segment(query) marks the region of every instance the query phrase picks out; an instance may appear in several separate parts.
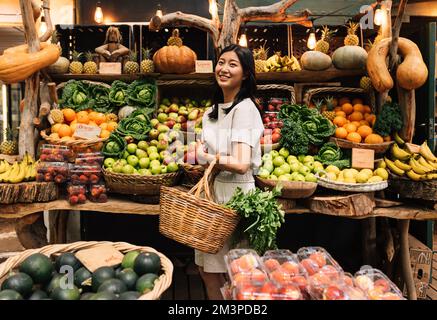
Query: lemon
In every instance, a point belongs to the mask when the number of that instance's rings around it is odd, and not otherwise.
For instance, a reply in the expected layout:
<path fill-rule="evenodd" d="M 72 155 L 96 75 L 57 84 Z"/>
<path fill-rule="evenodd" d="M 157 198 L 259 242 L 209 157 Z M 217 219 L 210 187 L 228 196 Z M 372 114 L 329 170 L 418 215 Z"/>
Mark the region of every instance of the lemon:
<path fill-rule="evenodd" d="M 380 160 L 378 163 L 377 168 L 384 168 L 385 170 L 386 166 L 386 162 L 384 160 Z"/>
<path fill-rule="evenodd" d="M 358 172 L 354 172 L 353 170 L 355 169 L 346 169 L 343 171 L 343 175 L 346 181 L 346 179 L 355 179 L 355 175 L 356 176 Z"/>
<path fill-rule="evenodd" d="M 355 177 L 357 183 L 366 183 L 368 181 L 369 177 L 367 172 L 364 172 L 362 171 L 358 173 Z"/>
<path fill-rule="evenodd" d="M 383 168 L 377 168 L 374 172 L 375 175 L 380 177 L 384 180 L 387 180 L 389 175 L 387 170 Z"/>
<path fill-rule="evenodd" d="M 332 165 L 330 165 L 324 170 L 329 173 L 331 172 L 335 174 L 336 176 L 340 171 L 341 170 L 337 167 Z"/>
<path fill-rule="evenodd" d="M 344 181 L 346 183 L 356 183 L 356 182 L 355 178 L 351 177 L 347 177 L 349 178 L 345 178 Z"/>
<path fill-rule="evenodd" d="M 326 177 L 327 179 L 335 181 L 337 180 L 337 177 L 335 173 L 333 172 L 327 172 Z"/>
<path fill-rule="evenodd" d="M 383 181 L 383 178 L 378 175 L 371 177 L 368 181 L 368 183 L 372 183 L 379 182 Z"/>

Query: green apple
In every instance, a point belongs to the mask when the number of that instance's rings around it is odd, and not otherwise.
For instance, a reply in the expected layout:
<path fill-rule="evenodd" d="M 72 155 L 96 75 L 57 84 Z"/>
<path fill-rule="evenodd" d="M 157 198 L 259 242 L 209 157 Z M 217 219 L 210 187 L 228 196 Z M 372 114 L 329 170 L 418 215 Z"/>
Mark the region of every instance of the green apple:
<path fill-rule="evenodd" d="M 286 148 L 282 147 L 279 151 L 279 154 L 284 157 L 284 159 L 288 157 L 289 156 L 289 152 Z"/>
<path fill-rule="evenodd" d="M 167 166 L 167 170 L 169 173 L 176 172 L 177 172 L 179 168 L 177 163 L 175 162 L 170 162 Z"/>
<path fill-rule="evenodd" d="M 308 162 L 304 162 L 304 166 L 308 167 L 310 170 L 311 171 L 313 171 L 314 167 L 314 162 L 310 161 Z"/>
<path fill-rule="evenodd" d="M 147 157 L 144 158 L 140 158 L 139 161 L 139 165 L 141 169 L 145 169 L 149 168 L 151 160 Z"/>
<path fill-rule="evenodd" d="M 317 177 L 312 173 L 307 173 L 309 174 L 305 175 L 305 181 L 310 182 L 317 182 Z"/>
<path fill-rule="evenodd" d="M 291 168 L 289 164 L 285 163 L 280 166 L 280 167 L 284 172 L 285 174 L 289 174 L 291 172 Z"/>
<path fill-rule="evenodd" d="M 270 180 L 278 180 L 278 177 L 274 175 L 271 175 L 267 178 Z"/>
<path fill-rule="evenodd" d="M 163 133 L 167 132 L 171 129 L 168 126 L 161 124 L 157 127 L 158 132 Z"/>
<path fill-rule="evenodd" d="M 289 155 L 287 158 L 287 163 L 291 164 L 291 163 L 295 162 L 299 162 L 298 161 L 297 157 L 293 155 Z"/>
<path fill-rule="evenodd" d="M 170 141 L 170 140 L 169 136 L 165 133 L 160 133 L 158 137 L 158 141 L 164 140 L 166 141 Z"/>
<path fill-rule="evenodd" d="M 149 153 L 149 159 L 152 160 L 159 160 L 160 158 L 160 156 L 158 152 L 151 152 L 153 153 Z"/>
<path fill-rule="evenodd" d="M 304 175 L 300 174 L 296 175 L 293 179 L 293 181 L 299 181 L 304 182 L 305 180 L 305 179 Z"/>
<path fill-rule="evenodd" d="M 151 160 L 150 163 L 149 168 L 150 168 L 154 166 L 160 166 L 161 164 L 159 160 Z"/>
<path fill-rule="evenodd" d="M 150 141 L 150 145 L 153 146 L 157 147 L 158 145 L 158 140 L 154 139 Z"/>
<path fill-rule="evenodd" d="M 323 167 L 323 164 L 322 163 L 318 161 L 314 161 L 314 165 L 315 167 L 319 167 L 319 166 Z"/>
<path fill-rule="evenodd" d="M 159 120 L 155 118 L 156 119 L 152 119 L 150 122 L 150 123 L 152 127 L 153 128 L 154 128 L 159 124 Z"/>
<path fill-rule="evenodd" d="M 160 132 L 156 129 L 152 129 L 148 132 L 150 133 L 148 134 L 150 139 L 156 139 L 159 135 Z"/>
<path fill-rule="evenodd" d="M 284 174 L 285 174 L 283 170 L 279 167 L 276 167 L 273 172 L 273 176 L 274 175 L 278 177 Z"/>
<path fill-rule="evenodd" d="M 289 179 L 287 175 L 284 174 L 278 177 L 279 182 L 280 181 L 289 181 Z"/>
<path fill-rule="evenodd" d="M 181 136 L 182 135 L 178 132 L 173 130 L 173 132 L 172 130 L 169 134 L 169 137 L 171 141 L 180 140 Z"/>
<path fill-rule="evenodd" d="M 137 156 L 133 155 L 129 155 L 127 158 L 127 160 L 128 164 L 134 167 L 138 165 L 139 160 Z"/>
<path fill-rule="evenodd" d="M 305 155 L 298 155 L 298 158 L 299 162 L 303 163 L 305 158 Z"/>
<path fill-rule="evenodd" d="M 123 154 L 123 157 L 121 158 L 125 159 L 131 154 L 129 152 L 125 150 Z"/>
<path fill-rule="evenodd" d="M 272 173 L 274 169 L 274 166 L 272 161 L 271 160 L 264 162 L 263 166 L 261 167 L 265 169 L 270 173 Z"/>
<path fill-rule="evenodd" d="M 161 172 L 161 165 L 153 165 L 155 166 L 150 166 L 150 170 L 153 175 L 160 174 Z"/>
<path fill-rule="evenodd" d="M 164 160 L 167 157 L 171 157 L 171 153 L 167 150 L 164 150 L 159 152 L 160 157 L 160 161 Z"/>
<path fill-rule="evenodd" d="M 161 123 L 165 122 L 166 120 L 167 122 L 168 116 L 166 113 L 159 113 L 157 117 L 157 120 Z"/>
<path fill-rule="evenodd" d="M 290 164 L 290 170 L 293 172 L 298 172 L 298 171 L 300 167 L 301 166 L 299 162 L 294 162 Z"/>
<path fill-rule="evenodd" d="M 140 141 L 139 141 L 137 145 L 138 148 L 142 150 L 147 151 L 147 149 L 149 146 L 147 141 L 142 141 L 144 140 Z"/>
<path fill-rule="evenodd" d="M 147 148 L 147 152 L 150 156 L 151 153 L 158 152 L 158 150 L 156 146 L 150 146 Z"/>
<path fill-rule="evenodd" d="M 127 163 L 126 159 L 122 159 L 118 160 L 123 166 L 127 164 Z"/>
<path fill-rule="evenodd" d="M 283 157 L 278 155 L 279 156 L 274 157 L 273 161 L 273 165 L 276 167 L 278 167 L 282 166 L 285 162 L 284 158 Z"/>
<path fill-rule="evenodd" d="M 279 154 L 279 152 L 275 150 L 271 150 L 270 153 L 272 156 L 272 158 L 274 158 L 278 156 Z"/>
<path fill-rule="evenodd" d="M 263 161 L 272 161 L 273 158 L 271 154 L 269 153 L 267 153 L 263 155 L 262 158 Z"/>
<path fill-rule="evenodd" d="M 312 156 L 307 155 L 309 156 L 305 156 L 303 161 L 304 163 L 307 162 L 314 162 L 314 157 Z"/>
<path fill-rule="evenodd" d="M 180 131 L 181 129 L 181 123 L 176 123 L 173 127 L 172 129 L 175 131 Z"/>
<path fill-rule="evenodd" d="M 161 165 L 161 174 L 166 174 L 168 172 L 167 167 L 166 165 Z"/>
<path fill-rule="evenodd" d="M 134 167 L 132 165 L 128 164 L 127 164 L 123 166 L 121 172 L 124 174 L 133 174 L 135 171 Z"/>
<path fill-rule="evenodd" d="M 136 151 L 135 155 L 139 158 L 139 159 L 148 157 L 148 156 L 147 152 L 143 150 L 138 148 Z"/>
<path fill-rule="evenodd" d="M 139 169 L 138 172 L 140 175 L 152 175 L 151 171 L 149 169 L 141 168 L 143 169 Z"/>
<path fill-rule="evenodd" d="M 115 159 L 111 158 L 107 158 L 104 160 L 104 164 L 105 168 L 109 168 L 113 166 L 112 165 L 115 163 Z"/>
<path fill-rule="evenodd" d="M 137 149 L 137 145 L 134 143 L 129 143 L 127 146 L 126 150 L 131 154 L 135 154 Z"/>
<path fill-rule="evenodd" d="M 124 163 L 123 165 L 120 161 L 116 161 L 112 166 L 113 167 L 111 167 L 114 173 L 121 173 L 122 171 L 122 167 L 123 169 Z"/>
<path fill-rule="evenodd" d="M 112 167 L 110 167 L 105 170 L 109 172 L 114 172 Z"/>
<path fill-rule="evenodd" d="M 299 168 L 298 172 L 304 176 L 309 173 L 310 173 L 311 170 L 307 167 L 303 165 Z"/>
<path fill-rule="evenodd" d="M 263 179 L 267 179 L 269 177 L 270 173 L 271 172 L 264 168 L 261 168 L 258 173 L 258 176 Z"/>
<path fill-rule="evenodd" d="M 292 181 L 293 179 L 293 182 L 296 178 L 296 177 L 300 175 L 297 171 L 295 172 L 293 172 L 290 177 Z"/>
<path fill-rule="evenodd" d="M 165 150 L 167 149 L 169 145 L 168 141 L 164 140 L 160 140 L 157 146 L 158 150 Z"/>

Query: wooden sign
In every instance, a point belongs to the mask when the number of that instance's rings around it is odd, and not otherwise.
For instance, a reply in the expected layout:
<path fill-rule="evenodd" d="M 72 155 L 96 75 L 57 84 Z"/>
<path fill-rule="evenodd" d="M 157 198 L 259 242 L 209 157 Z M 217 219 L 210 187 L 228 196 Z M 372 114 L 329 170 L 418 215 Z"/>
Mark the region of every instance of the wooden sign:
<path fill-rule="evenodd" d="M 100 62 L 99 67 L 99 74 L 121 74 L 121 70 L 122 70 L 120 62 Z"/>
<path fill-rule="evenodd" d="M 75 255 L 86 268 L 91 272 L 93 272 L 97 269 L 101 267 L 110 267 L 118 265 L 122 262 L 124 255 L 119 251 L 115 249 L 109 245 L 103 245 L 95 248 L 87 249 L 78 251 Z"/>
<path fill-rule="evenodd" d="M 405 145 L 407 149 L 410 153 L 419 153 L 420 151 L 420 146 L 415 144 L 409 143 L 405 143 Z"/>
<path fill-rule="evenodd" d="M 375 154 L 374 150 L 368 149 L 364 149 L 352 148 L 352 168 L 361 169 L 374 169 L 374 158 Z"/>
<path fill-rule="evenodd" d="M 195 71 L 197 73 L 212 73 L 213 71 L 213 62 L 210 60 L 196 60 Z"/>
<path fill-rule="evenodd" d="M 93 139 L 98 138 L 101 132 L 101 128 L 99 127 L 82 124 L 77 124 L 75 132 L 73 136 L 73 137 L 83 139 Z"/>

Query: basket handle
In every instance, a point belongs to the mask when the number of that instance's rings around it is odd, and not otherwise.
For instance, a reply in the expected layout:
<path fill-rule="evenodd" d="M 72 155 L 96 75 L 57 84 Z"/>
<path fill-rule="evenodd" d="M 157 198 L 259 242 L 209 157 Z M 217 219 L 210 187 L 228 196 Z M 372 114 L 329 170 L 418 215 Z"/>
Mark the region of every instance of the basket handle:
<path fill-rule="evenodd" d="M 213 201 L 213 197 L 211 196 L 210 185 L 211 181 L 212 183 L 211 175 L 212 177 L 212 171 L 217 162 L 217 158 L 214 158 L 214 159 L 210 164 L 205 172 L 204 176 L 200 179 L 200 181 L 188 192 L 192 194 L 193 194 L 197 197 L 200 197 L 201 192 L 204 191 L 205 199 Z"/>

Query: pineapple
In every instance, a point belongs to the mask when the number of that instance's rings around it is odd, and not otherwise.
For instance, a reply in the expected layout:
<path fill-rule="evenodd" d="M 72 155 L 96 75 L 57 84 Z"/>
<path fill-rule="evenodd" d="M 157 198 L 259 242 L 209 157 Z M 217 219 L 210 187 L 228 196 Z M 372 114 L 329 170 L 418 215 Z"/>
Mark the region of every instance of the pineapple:
<path fill-rule="evenodd" d="M 129 61 L 127 61 L 124 65 L 124 73 L 131 74 L 138 73 L 139 71 L 139 65 L 137 62 L 137 52 L 134 50 L 130 52 L 129 57 Z"/>
<path fill-rule="evenodd" d="M 144 73 L 150 73 L 154 72 L 154 67 L 153 60 L 150 59 L 150 55 L 151 49 L 146 48 L 145 50 L 143 47 L 143 59 L 141 62 L 141 72 Z"/>
<path fill-rule="evenodd" d="M 330 96 L 325 99 L 326 105 L 326 110 L 322 112 L 322 115 L 326 118 L 332 121 L 333 121 L 336 115 L 334 109 L 335 105 L 334 104 L 334 98 L 331 96 Z"/>
<path fill-rule="evenodd" d="M 363 90 L 370 91 L 372 88 L 372 84 L 371 79 L 367 76 L 363 76 L 360 80 L 360 88 L 365 89 Z"/>
<path fill-rule="evenodd" d="M 268 49 L 265 49 L 265 45 L 263 45 L 263 46 L 257 49 L 254 49 L 253 54 L 255 62 L 255 70 L 257 73 L 261 72 L 265 72 L 266 66 L 266 62 L 268 53 Z"/>
<path fill-rule="evenodd" d="M 64 118 L 63 113 L 60 109 L 52 109 L 50 112 L 50 116 L 55 123 L 62 123 L 64 122 Z"/>
<path fill-rule="evenodd" d="M 70 63 L 69 69 L 70 73 L 75 74 L 81 74 L 83 71 L 83 66 L 81 62 L 79 61 L 80 57 L 81 59 L 82 53 L 78 53 L 77 51 L 73 51 L 72 56 L 73 62 Z"/>
<path fill-rule="evenodd" d="M 94 61 L 94 55 L 92 52 L 88 51 L 86 54 L 86 58 L 87 62 L 84 65 L 83 70 L 85 74 L 96 74 L 97 72 L 97 65 Z"/>
<path fill-rule="evenodd" d="M 172 33 L 172 36 L 168 39 L 167 43 L 169 47 L 170 46 L 174 45 L 180 47 L 183 45 L 182 39 L 179 36 L 179 31 L 178 29 L 174 29 Z"/>
<path fill-rule="evenodd" d="M 337 30 L 328 30 L 330 29 L 326 26 L 324 26 L 322 30 L 322 34 L 321 39 L 317 41 L 315 49 L 315 51 L 319 51 L 326 54 L 328 53 L 330 45 L 329 42 L 331 38 Z"/>
<path fill-rule="evenodd" d="M 348 35 L 345 37 L 344 41 L 344 45 L 347 46 L 355 46 L 359 45 L 359 39 L 357 35 L 356 34 L 358 28 L 358 24 L 357 23 L 349 22 L 347 29 L 347 31 Z"/>
<path fill-rule="evenodd" d="M 12 155 L 17 155 L 18 153 L 18 144 L 16 140 L 17 138 L 15 132 L 9 126 L 6 130 L 6 140 L 3 141 L 0 145 L 0 152 L 1 154 Z"/>

